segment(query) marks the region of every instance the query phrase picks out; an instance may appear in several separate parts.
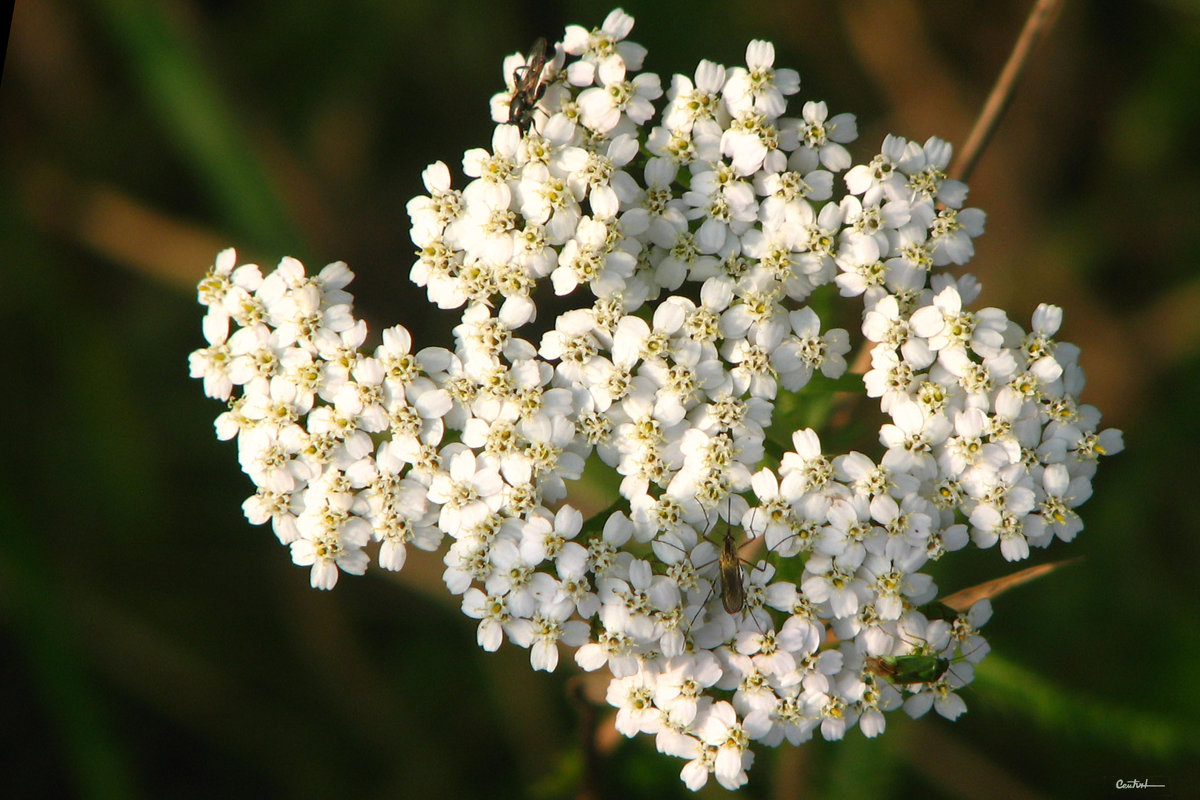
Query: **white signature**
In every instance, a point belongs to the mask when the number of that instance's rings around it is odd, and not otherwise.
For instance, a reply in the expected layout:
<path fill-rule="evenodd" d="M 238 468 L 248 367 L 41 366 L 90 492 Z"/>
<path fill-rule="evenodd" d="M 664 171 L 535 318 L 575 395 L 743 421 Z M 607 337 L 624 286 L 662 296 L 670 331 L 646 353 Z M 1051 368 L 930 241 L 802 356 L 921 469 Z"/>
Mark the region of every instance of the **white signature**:
<path fill-rule="evenodd" d="M 1149 779 L 1132 779 L 1128 780 L 1122 779 L 1118 779 L 1115 784 L 1116 789 L 1135 789 L 1158 788 L 1165 788 L 1165 785 L 1149 783 Z"/>

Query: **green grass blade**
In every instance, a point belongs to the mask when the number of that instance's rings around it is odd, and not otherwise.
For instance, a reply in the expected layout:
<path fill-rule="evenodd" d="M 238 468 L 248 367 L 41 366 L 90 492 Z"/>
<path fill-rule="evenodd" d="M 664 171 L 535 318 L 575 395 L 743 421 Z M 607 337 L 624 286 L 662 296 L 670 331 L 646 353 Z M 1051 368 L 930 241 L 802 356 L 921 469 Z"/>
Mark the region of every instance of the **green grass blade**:
<path fill-rule="evenodd" d="M 228 222 L 253 238 L 258 245 L 284 252 L 298 252 L 303 237 L 287 217 L 264 168 L 239 121 L 210 74 L 202 56 L 167 16 L 168 6 L 142 0 L 93 0 L 91 5 L 122 57 L 151 109 L 184 157 L 190 162 L 215 204 L 228 215 Z"/>

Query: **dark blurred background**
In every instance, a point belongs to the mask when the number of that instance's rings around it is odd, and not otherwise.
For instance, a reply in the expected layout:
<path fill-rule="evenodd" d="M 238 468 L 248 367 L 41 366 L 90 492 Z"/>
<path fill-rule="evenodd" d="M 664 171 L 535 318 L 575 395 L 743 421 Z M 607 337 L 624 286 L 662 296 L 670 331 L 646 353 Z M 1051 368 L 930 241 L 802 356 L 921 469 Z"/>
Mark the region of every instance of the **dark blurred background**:
<path fill-rule="evenodd" d="M 15 11 L 0 91 L 0 233 L 5 437 L 0 499 L 0 795 L 17 798 L 400 797 L 571 797 L 581 771 L 580 709 L 568 700 L 569 659 L 555 676 L 531 673 L 524 650 L 482 654 L 469 621 L 440 587 L 440 556 L 416 553 L 399 579 L 379 569 L 318 594 L 267 529 L 250 527 L 239 508 L 251 485 L 210 425 L 221 407 L 187 377 L 186 353 L 203 344 L 193 286 L 225 245 L 268 267 L 289 254 L 314 267 L 342 258 L 356 271 L 357 308 L 374 329 L 403 321 L 422 344 L 445 343 L 454 317 L 431 310 L 406 279 L 412 256 L 403 205 L 421 190 L 421 168 L 441 158 L 458 174 L 462 150 L 491 143 L 487 99 L 502 87 L 501 58 L 571 24 L 600 25 L 608 4 L 481 1 L 199 2 L 184 0 L 20 0 Z M 995 650 L 967 697 L 970 712 L 957 724 L 891 717 L 885 737 L 760 753 L 746 797 L 1088 797 L 1114 795 L 1117 778 L 1164 784 L 1152 797 L 1200 796 L 1197 476 L 1200 316 L 1197 140 L 1200 130 L 1200 15 L 1192 2 L 1071 2 L 1035 55 L 1008 116 L 972 178 L 971 201 L 990 215 L 971 270 L 985 281 L 984 299 L 1026 324 L 1038 301 L 1067 309 L 1061 338 L 1081 345 L 1090 383 L 1083 396 L 1125 432 L 1128 451 L 1102 465 L 1077 543 L 1036 553 L 1032 564 L 1083 554 L 1085 561 L 1002 597 L 987 631 Z M 860 116 L 859 160 L 869 159 L 886 132 L 963 141 L 1029 10 L 1029 2 L 657 3 L 626 2 L 652 71 L 691 73 L 701 57 L 737 65 L 750 38 L 774 39 L 778 63 L 802 72 L 802 97 Z M 657 756 L 648 737 L 621 743 L 603 762 L 611 796 L 684 796 L 677 760 Z M 949 591 L 1011 571 L 995 551 L 971 554 L 942 585 Z"/>

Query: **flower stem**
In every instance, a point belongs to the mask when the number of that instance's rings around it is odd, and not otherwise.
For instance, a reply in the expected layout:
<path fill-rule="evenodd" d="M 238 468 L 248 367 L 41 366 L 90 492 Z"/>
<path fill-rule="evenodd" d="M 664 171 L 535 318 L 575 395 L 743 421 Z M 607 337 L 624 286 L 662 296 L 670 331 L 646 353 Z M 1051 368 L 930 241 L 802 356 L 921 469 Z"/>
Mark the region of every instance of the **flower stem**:
<path fill-rule="evenodd" d="M 1026 21 L 1006 64 L 992 89 L 951 173 L 952 178 L 967 181 L 977 162 L 996 129 L 1015 92 L 1016 86 L 1028 62 L 1033 49 L 1038 40 L 1047 33 L 1057 19 L 1063 0 L 1038 0 Z"/>

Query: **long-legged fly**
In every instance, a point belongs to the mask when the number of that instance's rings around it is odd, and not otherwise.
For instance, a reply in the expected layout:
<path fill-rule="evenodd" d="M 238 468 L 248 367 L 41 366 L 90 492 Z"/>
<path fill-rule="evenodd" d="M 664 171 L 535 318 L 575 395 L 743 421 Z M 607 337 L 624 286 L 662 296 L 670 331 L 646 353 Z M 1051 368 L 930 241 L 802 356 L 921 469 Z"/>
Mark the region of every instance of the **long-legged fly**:
<path fill-rule="evenodd" d="M 722 550 L 719 559 L 719 570 L 722 604 L 728 614 L 737 614 L 743 610 L 745 601 L 745 591 L 743 580 L 742 560 L 731 529 L 728 524 L 724 536 Z"/>
<path fill-rule="evenodd" d="M 716 574 L 708 593 L 692 621 L 693 625 L 710 598 L 719 591 L 723 609 L 730 615 L 740 615 L 746 608 L 745 568 L 756 569 L 761 568 L 745 560 L 741 554 L 734 527 L 727 520 L 715 557 L 694 566 L 701 571 L 716 562 L 717 567 Z M 660 539 L 657 543 L 686 553 L 680 545 L 667 539 Z M 711 544 L 719 544 L 714 540 L 709 540 Z M 759 625 L 759 620 L 755 616 L 755 622 Z M 732 497 L 730 501 L 732 517 Z"/>

